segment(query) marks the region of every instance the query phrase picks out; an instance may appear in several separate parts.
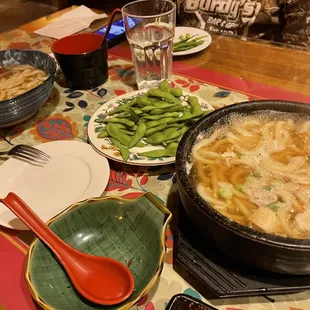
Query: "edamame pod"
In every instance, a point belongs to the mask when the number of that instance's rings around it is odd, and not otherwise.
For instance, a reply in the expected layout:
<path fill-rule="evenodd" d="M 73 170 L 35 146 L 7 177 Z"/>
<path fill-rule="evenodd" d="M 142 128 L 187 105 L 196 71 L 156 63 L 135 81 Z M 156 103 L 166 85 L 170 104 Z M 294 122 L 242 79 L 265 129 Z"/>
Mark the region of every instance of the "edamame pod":
<path fill-rule="evenodd" d="M 180 97 L 184 94 L 183 93 L 182 89 L 181 89 L 177 87 L 178 88 L 171 88 L 170 91 L 171 94 L 176 97 Z"/>
<path fill-rule="evenodd" d="M 181 114 L 178 112 L 169 112 L 165 113 L 161 115 L 146 115 L 142 117 L 143 119 L 150 120 L 158 120 L 164 118 L 170 117 L 172 118 L 176 118 Z"/>
<path fill-rule="evenodd" d="M 151 151 L 139 153 L 140 156 L 143 156 L 151 158 L 170 157 L 175 157 L 178 145 L 177 143 L 170 143 L 166 149 L 163 149 Z"/>
<path fill-rule="evenodd" d="M 167 140 L 170 140 L 178 137 L 181 135 L 181 131 L 174 128 L 169 128 L 167 129 L 163 130 L 165 131 L 155 133 L 148 137 L 147 136 L 146 142 L 150 144 L 157 145 Z"/>
<path fill-rule="evenodd" d="M 147 129 L 148 129 L 159 126 L 163 124 L 165 124 L 170 123 L 168 122 L 174 119 L 174 118 L 169 117 L 167 118 L 163 118 L 159 120 L 155 120 L 147 122 Z"/>
<path fill-rule="evenodd" d="M 140 107 L 144 107 L 149 105 L 153 105 L 154 101 L 150 100 L 150 97 L 149 99 L 145 93 L 144 95 L 143 95 L 139 97 L 138 98 L 138 104 Z"/>
<path fill-rule="evenodd" d="M 170 112 L 182 112 L 184 109 L 185 108 L 181 105 L 175 105 L 175 106 L 167 108 L 168 109 L 155 109 L 151 111 L 150 112 L 151 115 L 159 115 Z"/>
<path fill-rule="evenodd" d="M 147 129 L 145 133 L 145 137 L 147 137 L 157 132 L 161 131 L 165 129 L 167 125 L 165 122 L 164 124 L 158 125 L 158 126 Z"/>
<path fill-rule="evenodd" d="M 95 130 L 96 133 L 103 131 L 107 130 L 106 129 L 106 126 L 99 126 L 101 127 L 96 127 Z"/>
<path fill-rule="evenodd" d="M 182 122 L 185 121 L 201 116 L 203 113 L 202 111 L 198 114 L 184 113 L 180 118 L 176 118 L 173 120 L 168 123 Z"/>
<path fill-rule="evenodd" d="M 105 130 L 100 132 L 99 133 L 97 136 L 97 138 L 103 138 L 108 137 L 108 132 Z"/>
<path fill-rule="evenodd" d="M 142 122 L 139 124 L 134 137 L 133 138 L 128 147 L 129 149 L 135 146 L 144 136 L 146 132 L 146 124 L 143 122 Z"/>
<path fill-rule="evenodd" d="M 163 91 L 169 91 L 170 87 L 170 86 L 167 80 L 162 80 L 164 81 L 161 81 L 159 85 L 159 89 Z"/>
<path fill-rule="evenodd" d="M 129 135 L 125 135 L 127 134 L 121 132 L 119 128 L 112 123 L 109 123 L 107 126 L 107 131 L 110 137 L 111 137 L 118 140 L 122 145 L 127 146 L 129 145 L 132 139 Z"/>
<path fill-rule="evenodd" d="M 108 118 L 110 119 L 105 119 L 105 123 L 117 123 L 125 125 L 127 127 L 132 127 L 136 124 L 132 121 L 127 119 L 119 118 Z"/>
<path fill-rule="evenodd" d="M 159 89 L 149 89 L 147 93 L 150 96 L 161 98 L 176 104 L 181 104 L 180 100 L 179 100 L 176 98 L 171 94 L 167 92 L 165 92 Z"/>
<path fill-rule="evenodd" d="M 203 112 L 200 105 L 198 101 L 198 98 L 194 96 L 189 96 L 188 99 L 188 101 L 191 106 L 191 113 L 193 114 L 197 114 L 197 115 Z"/>
<path fill-rule="evenodd" d="M 118 148 L 121 154 L 123 159 L 125 162 L 129 159 L 130 153 L 131 152 L 116 139 L 111 137 L 109 138 L 112 143 Z"/>
<path fill-rule="evenodd" d="M 134 131 L 130 131 L 125 129 L 120 129 L 121 132 L 130 136 L 134 136 L 135 134 L 135 132 Z"/>
<path fill-rule="evenodd" d="M 115 109 L 109 112 L 107 115 L 111 115 L 119 113 L 125 111 L 130 107 L 137 105 L 137 101 L 138 101 L 137 97 L 134 97 L 133 99 L 126 103 L 119 106 Z"/>

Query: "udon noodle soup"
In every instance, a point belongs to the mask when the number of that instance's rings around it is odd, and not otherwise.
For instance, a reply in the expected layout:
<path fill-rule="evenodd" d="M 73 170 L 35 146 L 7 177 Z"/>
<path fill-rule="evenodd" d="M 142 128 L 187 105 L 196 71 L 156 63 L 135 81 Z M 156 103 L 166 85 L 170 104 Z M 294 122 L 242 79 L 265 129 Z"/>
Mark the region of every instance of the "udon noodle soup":
<path fill-rule="evenodd" d="M 310 237 L 310 119 L 297 119 L 295 115 L 286 113 L 268 112 L 268 114 L 249 116 L 234 115 L 227 120 L 227 125 L 210 128 L 211 135 L 207 133 L 192 149 L 192 165 L 191 173 L 197 181 L 196 186 L 199 195 L 211 206 L 223 215 L 240 224 L 268 233 L 288 237 L 306 239 Z"/>
<path fill-rule="evenodd" d="M 0 101 L 7 100 L 13 98 L 22 94 L 36 87 L 44 82 L 48 77 L 47 73 L 34 67 L 30 65 L 19 65 L 17 66 L 0 68 Z"/>

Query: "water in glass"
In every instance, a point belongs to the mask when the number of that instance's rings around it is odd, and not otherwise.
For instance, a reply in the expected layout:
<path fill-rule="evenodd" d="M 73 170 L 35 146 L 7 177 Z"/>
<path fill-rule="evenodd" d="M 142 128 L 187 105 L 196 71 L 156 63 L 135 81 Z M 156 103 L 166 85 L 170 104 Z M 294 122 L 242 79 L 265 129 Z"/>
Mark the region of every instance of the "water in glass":
<path fill-rule="evenodd" d="M 142 27 L 138 27 L 129 32 L 128 39 L 130 45 L 132 57 L 135 69 L 136 79 L 139 89 L 155 87 L 160 83 L 160 81 L 165 79 L 169 80 L 172 72 L 172 58 L 173 38 L 174 34 L 169 27 L 169 25 L 161 24 L 152 24 Z"/>

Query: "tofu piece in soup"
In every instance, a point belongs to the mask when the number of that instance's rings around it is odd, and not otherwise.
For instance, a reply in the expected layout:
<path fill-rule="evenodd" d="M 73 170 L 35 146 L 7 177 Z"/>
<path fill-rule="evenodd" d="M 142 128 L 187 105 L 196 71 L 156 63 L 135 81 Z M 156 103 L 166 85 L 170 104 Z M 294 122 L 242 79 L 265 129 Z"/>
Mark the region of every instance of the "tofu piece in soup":
<path fill-rule="evenodd" d="M 268 233 L 274 233 L 281 229 L 280 224 L 275 212 L 266 207 L 260 207 L 247 219 L 265 232 Z"/>

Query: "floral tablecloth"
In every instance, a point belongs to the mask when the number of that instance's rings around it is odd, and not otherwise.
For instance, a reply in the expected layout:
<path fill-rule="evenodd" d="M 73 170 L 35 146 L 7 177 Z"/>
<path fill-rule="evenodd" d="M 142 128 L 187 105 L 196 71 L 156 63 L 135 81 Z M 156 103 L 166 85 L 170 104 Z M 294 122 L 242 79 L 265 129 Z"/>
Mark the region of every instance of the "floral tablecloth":
<path fill-rule="evenodd" d="M 25 143 L 31 145 L 58 140 L 75 140 L 87 143 L 86 129 L 91 116 L 98 108 L 114 97 L 133 90 L 134 82 L 132 63 L 113 55 L 109 54 L 109 80 L 104 84 L 90 91 L 71 90 L 67 88 L 61 74 L 57 74 L 55 86 L 51 96 L 48 101 L 39 111 L 36 115 L 24 123 L 11 128 L 0 130 L 0 151 L 9 149 L 14 145 Z M 116 195 L 128 198 L 139 197 L 143 192 L 150 191 L 166 204 L 169 200 L 168 206 L 173 212 L 176 204 L 177 194 L 175 174 L 173 165 L 162 167 L 132 167 L 110 162 L 111 171 L 109 184 L 102 195 Z M 179 274 L 174 271 L 172 264 L 173 250 L 173 237 L 171 232 L 168 228 L 166 242 L 167 248 L 166 263 L 160 279 L 155 287 L 134 307 L 135 309 L 158 310 L 164 309 L 170 298 L 175 294 L 183 292 L 198 298 L 206 300 L 203 296 L 209 296 L 208 288 L 202 288 L 195 284 L 196 290 L 191 287 Z M 310 291 L 301 293 L 282 296 L 221 299 L 209 299 L 206 301 L 221 310 L 261 310 L 265 309 L 294 310 L 303 310 L 310 309 Z M 203 98 L 216 108 L 248 100 L 247 95 L 203 83 L 188 77 L 173 76 L 172 83 Z M 15 310 L 21 310 L 36 309 L 30 301 L 30 296 L 22 280 L 22 284 L 10 282 L 9 271 L 0 277 L 0 309 Z M 22 31 L 17 30 L 0 36 L 0 49 L 13 48 L 35 48 L 50 53 L 51 39 L 47 39 L 34 34 L 28 34 Z M 15 232 L 0 228 L 0 245 L 2 237 L 21 249 L 22 256 L 26 252 L 27 246 L 33 237 L 30 232 Z M 29 302 L 17 307 L 14 299 L 16 295 L 25 297 Z M 7 268 L 20 270 L 21 266 L 14 266 L 12 262 Z M 0 271 L 2 262 L 2 256 L 0 256 Z M 10 251 L 8 255 L 18 255 Z M 0 248 L 0 251 L 5 252 L 5 248 Z M 196 283 L 192 278 L 191 283 Z"/>

